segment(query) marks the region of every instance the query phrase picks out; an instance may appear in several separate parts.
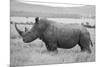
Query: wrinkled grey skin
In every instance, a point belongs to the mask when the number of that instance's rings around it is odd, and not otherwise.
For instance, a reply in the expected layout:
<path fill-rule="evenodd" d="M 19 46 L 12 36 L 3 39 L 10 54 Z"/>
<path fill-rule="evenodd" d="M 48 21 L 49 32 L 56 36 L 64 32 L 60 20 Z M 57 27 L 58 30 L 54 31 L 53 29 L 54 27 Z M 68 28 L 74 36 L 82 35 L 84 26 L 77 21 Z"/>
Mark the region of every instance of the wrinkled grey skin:
<path fill-rule="evenodd" d="M 35 22 L 33 26 L 30 30 L 25 32 L 21 31 L 17 28 L 16 24 L 15 23 L 15 27 L 19 34 L 21 35 L 24 42 L 27 43 L 31 42 L 38 38 L 40 38 L 44 43 L 45 41 L 45 44 L 47 48 L 48 51 L 57 51 L 57 48 L 61 48 L 68 49 L 72 48 L 78 44 L 80 47 L 82 52 L 83 51 L 88 51 L 86 52 L 91 53 L 90 45 L 94 46 L 93 45 L 91 41 L 90 36 L 90 35 L 87 29 L 84 27 L 80 25 L 76 24 L 63 24 L 55 22 L 50 20 L 44 19 L 39 19 L 37 16 L 35 19 Z"/>

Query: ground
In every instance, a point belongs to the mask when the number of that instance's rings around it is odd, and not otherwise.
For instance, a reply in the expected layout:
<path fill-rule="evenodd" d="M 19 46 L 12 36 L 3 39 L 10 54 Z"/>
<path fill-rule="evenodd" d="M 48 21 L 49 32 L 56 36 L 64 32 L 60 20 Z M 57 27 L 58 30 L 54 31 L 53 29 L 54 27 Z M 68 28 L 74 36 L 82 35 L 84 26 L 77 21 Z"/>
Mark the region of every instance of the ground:
<path fill-rule="evenodd" d="M 38 65 L 51 64 L 66 63 L 70 63 L 85 62 L 91 62 L 95 61 L 95 29 L 91 28 L 93 29 L 88 29 L 90 33 L 91 37 L 91 39 L 93 43 L 94 46 L 92 48 L 91 46 L 92 54 L 89 54 L 85 52 L 80 52 L 80 47 L 78 45 L 71 49 L 62 49 L 58 48 L 58 54 L 53 55 L 50 53 L 46 52 L 47 50 L 44 43 L 40 40 L 38 39 L 30 43 L 24 43 L 21 38 L 18 34 L 16 30 L 15 29 L 14 24 L 11 24 L 11 29 L 10 33 L 11 31 L 10 38 L 10 65 L 13 66 L 19 66 Z M 22 30 L 24 30 L 24 27 L 27 26 L 30 30 L 31 26 L 32 25 L 18 25 L 18 27 Z"/>

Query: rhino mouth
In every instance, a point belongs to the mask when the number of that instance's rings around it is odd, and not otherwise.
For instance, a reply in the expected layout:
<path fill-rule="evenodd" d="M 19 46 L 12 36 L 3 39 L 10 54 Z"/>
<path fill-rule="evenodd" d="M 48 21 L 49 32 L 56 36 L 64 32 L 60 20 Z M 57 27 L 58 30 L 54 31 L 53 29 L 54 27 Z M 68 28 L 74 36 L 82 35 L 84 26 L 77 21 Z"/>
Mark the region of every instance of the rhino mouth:
<path fill-rule="evenodd" d="M 23 39 L 24 44 L 25 43 L 29 43 L 37 39 L 37 36 L 33 36 L 29 37 L 31 36 L 25 36 L 27 37 L 22 37 Z"/>
<path fill-rule="evenodd" d="M 24 39 L 23 40 L 24 43 L 28 43 L 32 42 L 32 41 Z"/>

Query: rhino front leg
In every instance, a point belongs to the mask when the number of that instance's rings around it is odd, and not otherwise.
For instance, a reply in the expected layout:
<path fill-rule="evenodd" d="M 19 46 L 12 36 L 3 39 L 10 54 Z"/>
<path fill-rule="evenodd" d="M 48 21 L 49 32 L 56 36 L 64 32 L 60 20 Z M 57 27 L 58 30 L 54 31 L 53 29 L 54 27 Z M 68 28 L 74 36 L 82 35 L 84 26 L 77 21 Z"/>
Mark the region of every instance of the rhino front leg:
<path fill-rule="evenodd" d="M 47 44 L 46 45 L 48 51 L 52 56 L 58 54 L 57 45 L 56 43 L 50 42 Z"/>
<path fill-rule="evenodd" d="M 57 44 L 55 43 L 51 43 L 53 42 L 49 43 L 46 45 L 48 51 L 52 51 L 52 52 L 57 50 Z"/>

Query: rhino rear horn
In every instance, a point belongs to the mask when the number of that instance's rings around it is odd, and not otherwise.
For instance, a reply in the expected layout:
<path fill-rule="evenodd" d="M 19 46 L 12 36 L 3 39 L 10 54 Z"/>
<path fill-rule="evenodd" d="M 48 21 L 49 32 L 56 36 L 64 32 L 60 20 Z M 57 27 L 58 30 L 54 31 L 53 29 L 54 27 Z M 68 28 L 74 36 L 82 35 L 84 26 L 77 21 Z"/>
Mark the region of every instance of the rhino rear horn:
<path fill-rule="evenodd" d="M 25 33 L 17 28 L 17 23 L 15 23 L 15 27 L 20 36 L 23 36 L 23 33 Z"/>
<path fill-rule="evenodd" d="M 25 26 L 25 32 L 29 31 L 28 30 L 27 26 L 26 28 Z"/>
<path fill-rule="evenodd" d="M 39 17 L 36 17 L 35 20 L 36 24 L 39 20 Z"/>

